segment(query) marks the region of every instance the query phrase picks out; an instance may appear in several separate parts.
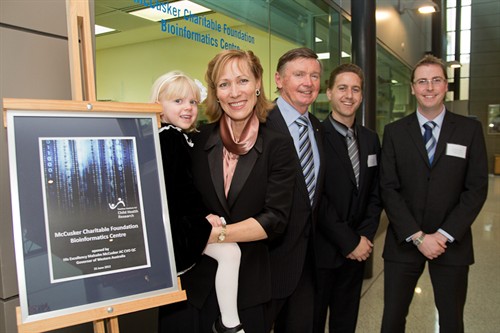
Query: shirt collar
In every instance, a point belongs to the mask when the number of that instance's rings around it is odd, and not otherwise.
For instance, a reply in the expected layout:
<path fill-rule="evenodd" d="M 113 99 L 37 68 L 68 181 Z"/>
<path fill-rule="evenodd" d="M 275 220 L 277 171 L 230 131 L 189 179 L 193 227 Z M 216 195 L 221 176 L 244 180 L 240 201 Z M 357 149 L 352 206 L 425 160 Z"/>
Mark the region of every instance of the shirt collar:
<path fill-rule="evenodd" d="M 299 112 L 294 108 L 280 96 L 279 96 L 276 102 L 277 105 L 288 127 L 294 123 L 302 114 Z"/>
<path fill-rule="evenodd" d="M 335 129 L 338 133 L 345 137 L 346 137 L 347 133 L 349 128 L 345 125 L 339 122 L 333 118 L 331 112 L 328 117 L 328 118 Z M 354 132 L 354 136 L 356 136 L 356 129 L 354 125 L 352 128 Z"/>
<path fill-rule="evenodd" d="M 441 129 L 445 114 L 445 112 L 446 108 L 443 105 L 443 110 L 441 111 L 439 115 L 432 120 L 432 121 L 437 124 L 435 125 Z M 429 119 L 428 119 L 417 110 L 417 117 L 420 127 L 422 127 L 425 123 L 429 121 Z"/>

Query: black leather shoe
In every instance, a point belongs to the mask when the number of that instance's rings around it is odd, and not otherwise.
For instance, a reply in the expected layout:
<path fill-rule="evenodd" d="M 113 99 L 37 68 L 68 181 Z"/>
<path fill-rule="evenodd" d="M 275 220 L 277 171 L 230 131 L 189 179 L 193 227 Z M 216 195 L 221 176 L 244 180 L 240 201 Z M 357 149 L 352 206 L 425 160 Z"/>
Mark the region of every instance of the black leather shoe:
<path fill-rule="evenodd" d="M 213 333 L 236 333 L 243 329 L 243 325 L 241 324 L 231 328 L 225 327 L 222 321 L 220 316 L 213 325 L 212 328 Z"/>

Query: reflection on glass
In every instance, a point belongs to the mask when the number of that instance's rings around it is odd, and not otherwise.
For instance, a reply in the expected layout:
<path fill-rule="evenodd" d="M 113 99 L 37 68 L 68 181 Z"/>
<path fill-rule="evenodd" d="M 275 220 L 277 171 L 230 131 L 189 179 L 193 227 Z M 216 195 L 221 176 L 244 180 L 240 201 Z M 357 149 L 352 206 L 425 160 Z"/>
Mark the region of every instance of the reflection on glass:
<path fill-rule="evenodd" d="M 500 104 L 493 104 L 488 106 L 488 134 L 500 134 Z"/>

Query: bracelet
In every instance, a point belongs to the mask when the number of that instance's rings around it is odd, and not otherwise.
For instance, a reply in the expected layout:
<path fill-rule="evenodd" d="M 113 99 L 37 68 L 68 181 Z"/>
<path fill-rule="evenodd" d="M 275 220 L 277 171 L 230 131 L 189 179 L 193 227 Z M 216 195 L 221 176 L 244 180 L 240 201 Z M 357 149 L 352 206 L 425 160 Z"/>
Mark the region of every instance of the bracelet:
<path fill-rule="evenodd" d="M 220 234 L 218 235 L 217 242 L 219 243 L 224 242 L 224 241 L 226 237 L 227 231 L 226 222 L 224 218 L 222 217 L 221 216 L 222 224 L 222 228 Z"/>

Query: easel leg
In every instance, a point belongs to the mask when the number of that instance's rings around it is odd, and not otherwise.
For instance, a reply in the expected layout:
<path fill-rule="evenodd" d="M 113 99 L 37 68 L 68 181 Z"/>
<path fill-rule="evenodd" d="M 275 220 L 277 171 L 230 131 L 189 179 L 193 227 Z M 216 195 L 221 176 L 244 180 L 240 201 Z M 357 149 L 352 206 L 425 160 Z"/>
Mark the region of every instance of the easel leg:
<path fill-rule="evenodd" d="M 94 63 L 92 45 L 92 39 L 90 23 L 89 0 L 66 0 L 68 32 L 68 39 L 72 95 L 74 101 L 96 101 L 95 77 L 94 70 Z"/>
<path fill-rule="evenodd" d="M 113 317 L 111 318 L 104 319 L 98 320 L 93 322 L 94 332 L 95 333 L 119 333 L 119 328 L 118 317 Z"/>
<path fill-rule="evenodd" d="M 94 333 L 105 333 L 105 329 L 104 320 L 101 319 L 93 322 Z"/>
<path fill-rule="evenodd" d="M 107 333 L 119 333 L 119 328 L 118 317 L 114 317 L 107 319 L 106 324 L 107 329 Z"/>

